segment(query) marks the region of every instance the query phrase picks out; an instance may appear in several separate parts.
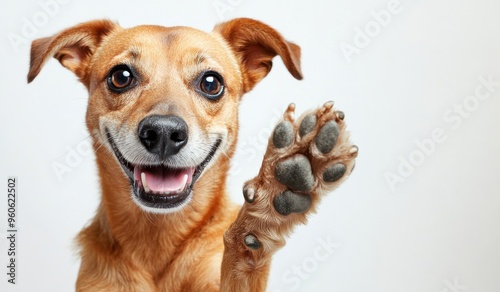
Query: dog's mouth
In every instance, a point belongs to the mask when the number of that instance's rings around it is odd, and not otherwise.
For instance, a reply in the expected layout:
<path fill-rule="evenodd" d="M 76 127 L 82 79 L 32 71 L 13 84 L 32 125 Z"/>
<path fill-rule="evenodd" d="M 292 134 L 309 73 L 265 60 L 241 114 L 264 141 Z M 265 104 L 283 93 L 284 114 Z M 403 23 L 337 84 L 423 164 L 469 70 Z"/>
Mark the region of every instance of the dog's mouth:
<path fill-rule="evenodd" d="M 134 164 L 126 160 L 119 150 L 110 133 L 106 129 L 106 136 L 116 157 L 125 173 L 130 180 L 135 201 L 146 207 L 157 209 L 170 209 L 178 207 L 188 203 L 192 195 L 192 190 L 195 183 L 214 156 L 221 143 L 221 139 L 216 140 L 206 158 L 197 166 L 182 168 L 171 167 L 160 164 L 156 165 L 144 165 Z"/>

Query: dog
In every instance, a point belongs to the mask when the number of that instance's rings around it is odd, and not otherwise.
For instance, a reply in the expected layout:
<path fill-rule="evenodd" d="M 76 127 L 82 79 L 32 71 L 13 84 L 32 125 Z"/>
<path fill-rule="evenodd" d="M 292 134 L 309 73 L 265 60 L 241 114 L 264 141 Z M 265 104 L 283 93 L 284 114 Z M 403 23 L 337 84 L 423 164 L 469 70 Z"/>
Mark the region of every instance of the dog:
<path fill-rule="evenodd" d="M 76 286 L 76 291 L 265 291 L 272 255 L 282 247 L 296 225 L 306 223 L 308 214 L 314 213 L 321 198 L 341 184 L 352 171 L 359 148 L 350 143 L 343 112 L 335 110 L 331 101 L 295 119 L 295 104 L 290 104 L 272 133 L 258 176 L 243 184 L 244 205 L 239 206 L 230 201 L 226 193 L 226 178 L 236 146 L 238 133 L 238 106 L 242 97 L 271 71 L 273 57 L 280 56 L 290 74 L 297 79 L 302 79 L 299 45 L 286 41 L 276 30 L 261 22 L 247 18 L 237 18 L 217 25 L 210 33 L 187 27 L 166 27 L 147 25 L 125 29 L 110 20 L 95 20 L 71 27 L 51 37 L 32 41 L 28 82 L 32 82 L 50 57 L 54 57 L 65 67 L 74 73 L 89 92 L 86 125 L 91 135 L 99 174 L 102 198 L 94 218 L 78 235 L 81 263 Z"/>

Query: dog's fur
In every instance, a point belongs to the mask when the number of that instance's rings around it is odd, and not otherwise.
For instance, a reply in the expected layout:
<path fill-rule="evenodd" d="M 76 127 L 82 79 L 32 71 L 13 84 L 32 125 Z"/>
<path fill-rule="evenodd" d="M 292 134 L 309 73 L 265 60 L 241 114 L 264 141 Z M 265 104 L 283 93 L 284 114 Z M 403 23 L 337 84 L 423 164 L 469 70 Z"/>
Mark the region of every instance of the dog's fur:
<path fill-rule="evenodd" d="M 251 90 L 271 69 L 273 57 L 279 55 L 291 74 L 298 79 L 302 78 L 300 67 L 300 47 L 287 41 L 271 27 L 255 20 L 242 18 L 219 24 L 209 33 L 186 27 L 140 26 L 126 29 L 111 21 L 103 20 L 87 22 L 65 30 L 54 36 L 33 41 L 28 82 L 32 81 L 50 57 L 56 57 L 62 65 L 73 72 L 89 91 L 89 97 L 86 124 L 92 136 L 102 191 L 102 200 L 93 221 L 79 234 L 78 241 L 81 247 L 81 265 L 76 288 L 81 291 L 265 291 L 271 256 L 278 248 L 284 245 L 283 239 L 296 224 L 305 222 L 305 211 L 285 216 L 276 213 L 272 207 L 272 197 L 287 188 L 274 179 L 272 167 L 285 155 L 291 156 L 298 148 L 273 154 L 274 146 L 269 147 L 260 175 L 249 183 L 255 190 L 255 197 L 269 199 L 253 202 L 253 196 L 242 208 L 232 203 L 226 194 L 225 184 L 230 160 L 235 150 L 238 132 L 237 108 L 243 94 Z M 144 206 L 134 201 L 131 191 L 131 182 L 125 173 L 110 144 L 110 136 L 114 140 L 125 158 L 134 163 L 167 164 L 171 167 L 191 167 L 200 164 L 209 154 L 211 147 L 220 139 L 220 144 L 212 159 L 194 185 L 191 200 L 181 207 L 166 210 Z M 189 128 L 189 141 L 182 151 L 164 161 L 156 161 L 139 143 L 136 132 L 142 120 L 149 115 L 177 115 L 185 120 Z M 355 152 L 349 148 L 347 137 L 343 132 L 343 115 L 330 111 L 332 104 L 325 104 L 316 114 L 320 120 L 314 131 L 316 135 L 321 125 L 332 119 L 338 121 L 341 133 L 333 157 L 352 169 Z M 137 86 L 120 94 L 110 91 L 107 84 L 111 67 L 126 63 L 137 72 Z M 224 80 L 224 96 L 217 101 L 209 100 L 200 94 L 196 81 L 201 73 L 208 70 L 218 71 Z M 307 213 L 313 212 L 319 196 L 339 184 L 341 180 L 332 187 L 325 187 L 316 182 L 312 203 Z M 326 166 L 325 161 L 310 159 L 314 171 L 323 171 Z M 250 244 L 243 239 L 251 231 L 258 239 L 257 244 Z M 290 106 L 283 119 L 293 122 L 292 114 L 294 107 Z"/>

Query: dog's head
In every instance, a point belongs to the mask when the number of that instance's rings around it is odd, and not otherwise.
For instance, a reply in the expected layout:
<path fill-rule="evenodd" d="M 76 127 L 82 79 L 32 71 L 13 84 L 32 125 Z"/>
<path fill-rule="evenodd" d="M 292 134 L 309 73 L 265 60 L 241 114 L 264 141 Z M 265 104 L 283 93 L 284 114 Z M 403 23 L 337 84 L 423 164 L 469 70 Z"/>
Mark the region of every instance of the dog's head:
<path fill-rule="evenodd" d="M 122 176 L 130 181 L 134 201 L 144 210 L 163 213 L 176 210 L 189 202 L 194 183 L 222 155 L 232 155 L 236 143 L 238 126 L 237 108 L 242 95 L 250 90 L 271 71 L 272 60 L 276 55 L 280 55 L 291 74 L 298 79 L 302 78 L 300 67 L 300 48 L 296 45 L 285 41 L 279 33 L 263 23 L 250 19 L 241 18 L 217 25 L 211 34 L 187 27 L 140 26 L 126 29 L 111 21 L 101 20 L 84 23 L 68 29 L 54 36 L 33 41 L 28 83 L 34 79 L 48 59 L 53 56 L 65 67 L 74 72 L 89 91 L 89 100 L 86 118 L 87 126 L 98 148 L 103 144 L 123 170 Z"/>

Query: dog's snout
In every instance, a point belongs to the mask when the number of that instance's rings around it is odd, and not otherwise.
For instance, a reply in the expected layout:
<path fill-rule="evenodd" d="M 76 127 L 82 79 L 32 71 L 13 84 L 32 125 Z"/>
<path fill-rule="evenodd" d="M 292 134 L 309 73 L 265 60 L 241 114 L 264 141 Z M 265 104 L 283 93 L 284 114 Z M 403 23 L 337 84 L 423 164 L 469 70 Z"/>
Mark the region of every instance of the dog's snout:
<path fill-rule="evenodd" d="M 138 136 L 141 142 L 149 152 L 157 155 L 163 159 L 171 155 L 177 154 L 188 141 L 188 127 L 185 121 L 180 117 L 172 115 L 152 115 L 145 118 L 139 123 L 138 130 Z"/>

